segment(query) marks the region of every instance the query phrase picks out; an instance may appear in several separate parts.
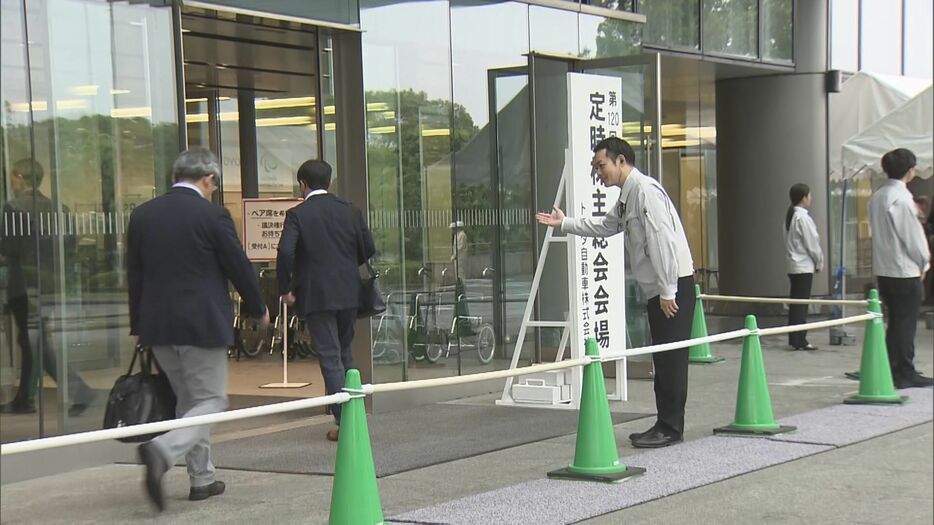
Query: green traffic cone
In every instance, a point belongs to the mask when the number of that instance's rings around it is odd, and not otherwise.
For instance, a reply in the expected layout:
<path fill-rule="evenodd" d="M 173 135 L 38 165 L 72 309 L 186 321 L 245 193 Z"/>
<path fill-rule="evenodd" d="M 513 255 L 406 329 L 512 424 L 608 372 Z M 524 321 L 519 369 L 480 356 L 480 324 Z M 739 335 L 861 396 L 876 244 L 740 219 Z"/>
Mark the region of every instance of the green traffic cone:
<path fill-rule="evenodd" d="M 330 525 L 376 525 L 384 523 L 376 477 L 363 398 L 362 395 L 343 404 L 334 479 L 332 485 L 331 503 L 329 521 Z M 359 371 L 355 369 L 348 369 L 345 378 L 345 391 L 359 391 L 362 387 Z"/>
<path fill-rule="evenodd" d="M 877 289 L 871 289 L 869 296 L 868 312 L 880 314 L 880 317 L 868 320 L 866 324 L 859 376 L 859 393 L 844 400 L 845 404 L 903 404 L 908 396 L 899 396 L 895 390 L 885 340 L 883 321 Z"/>
<path fill-rule="evenodd" d="M 690 338 L 695 339 L 709 336 L 708 334 L 702 300 L 700 299 L 701 291 L 699 285 L 695 285 L 696 302 L 694 312 Z M 694 363 L 702 363 L 706 364 L 719 362 L 724 360 L 724 358 L 712 355 L 709 343 L 702 343 L 690 347 L 689 352 L 689 362 Z"/>
<path fill-rule="evenodd" d="M 773 415 L 756 320 L 755 315 L 748 315 L 745 320 L 746 328 L 754 332 L 745 337 L 744 341 L 734 421 L 731 425 L 714 429 L 714 434 L 767 435 L 773 435 L 795 430 L 795 427 L 778 425 Z"/>
<path fill-rule="evenodd" d="M 635 467 L 628 467 L 619 461 L 618 453 L 605 385 L 602 364 L 599 360 L 595 360 L 584 367 L 579 413 L 579 422 L 574 461 L 569 467 L 547 473 L 548 477 L 591 481 L 616 482 L 644 473 L 646 469 Z M 595 358 L 599 358 L 599 352 L 595 338 L 588 338 L 585 343 L 586 355 Z"/>

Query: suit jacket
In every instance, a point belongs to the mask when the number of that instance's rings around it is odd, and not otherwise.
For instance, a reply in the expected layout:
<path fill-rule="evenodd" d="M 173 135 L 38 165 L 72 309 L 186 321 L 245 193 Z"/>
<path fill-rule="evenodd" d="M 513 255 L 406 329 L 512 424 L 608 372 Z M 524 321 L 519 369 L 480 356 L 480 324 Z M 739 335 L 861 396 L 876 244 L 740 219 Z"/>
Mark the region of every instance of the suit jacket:
<path fill-rule="evenodd" d="M 360 282 L 359 266 L 375 254 L 373 241 L 362 212 L 349 203 L 331 194 L 327 193 L 312 196 L 287 212 L 283 230 L 278 249 L 277 272 L 280 295 L 292 291 L 296 298 L 296 314 L 303 316 L 317 312 L 349 309 L 358 307 Z"/>
<path fill-rule="evenodd" d="M 142 346 L 163 345 L 187 345 L 211 348 L 233 345 L 233 311 L 227 281 L 231 281 L 244 300 L 244 315 L 260 317 L 265 311 L 256 275 L 242 248 L 232 220 L 227 210 L 208 201 L 191 188 L 174 187 L 164 195 L 138 206 L 131 215 L 127 236 L 128 247 L 127 262 L 131 334 L 138 335 Z"/>
<path fill-rule="evenodd" d="M 8 201 L 3 208 L 3 220 L 0 229 L 4 228 L 5 234 L 0 236 L 0 252 L 7 260 L 9 266 L 8 285 L 8 297 L 12 299 L 27 295 L 27 290 L 37 291 L 38 279 L 41 274 L 44 291 L 59 290 L 59 274 L 55 270 L 55 247 L 58 234 L 53 235 L 50 229 L 49 220 L 58 221 L 57 210 L 52 201 L 38 190 L 30 190 Z M 60 257 L 70 258 L 74 255 L 76 243 L 75 236 L 62 233 L 64 253 Z M 67 216 L 69 210 L 64 204 L 61 208 L 61 213 Z M 37 255 L 37 235 L 38 237 L 38 258 Z"/>

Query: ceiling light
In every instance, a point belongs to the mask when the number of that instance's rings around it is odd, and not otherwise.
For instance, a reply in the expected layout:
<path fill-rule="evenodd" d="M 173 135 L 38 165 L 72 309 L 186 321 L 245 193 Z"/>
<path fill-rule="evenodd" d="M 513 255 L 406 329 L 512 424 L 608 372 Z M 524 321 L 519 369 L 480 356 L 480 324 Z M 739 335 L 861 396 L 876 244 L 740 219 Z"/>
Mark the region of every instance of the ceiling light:
<path fill-rule="evenodd" d="M 294 98 L 271 99 L 257 100 L 255 102 L 255 109 L 271 109 L 288 108 L 313 106 L 315 102 L 315 97 L 296 97 Z"/>

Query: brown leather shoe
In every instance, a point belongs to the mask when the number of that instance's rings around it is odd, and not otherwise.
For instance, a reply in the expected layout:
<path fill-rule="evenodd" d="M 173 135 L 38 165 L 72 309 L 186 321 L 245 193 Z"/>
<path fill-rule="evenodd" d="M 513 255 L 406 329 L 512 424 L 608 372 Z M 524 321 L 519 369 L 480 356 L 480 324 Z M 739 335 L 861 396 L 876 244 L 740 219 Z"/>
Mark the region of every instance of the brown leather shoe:
<path fill-rule="evenodd" d="M 334 442 L 337 442 L 339 438 L 339 427 L 328 431 L 326 435 L 327 440 Z"/>

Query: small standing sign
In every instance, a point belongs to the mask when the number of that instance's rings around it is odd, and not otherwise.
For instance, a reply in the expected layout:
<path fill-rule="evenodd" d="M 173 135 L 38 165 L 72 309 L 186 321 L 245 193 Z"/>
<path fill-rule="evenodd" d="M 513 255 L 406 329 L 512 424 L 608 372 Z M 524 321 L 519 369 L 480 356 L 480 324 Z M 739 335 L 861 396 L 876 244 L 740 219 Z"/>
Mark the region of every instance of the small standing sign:
<path fill-rule="evenodd" d="M 243 199 L 243 245 L 249 260 L 255 262 L 267 262 L 276 260 L 279 239 L 282 232 L 287 211 L 303 201 L 300 199 Z"/>

